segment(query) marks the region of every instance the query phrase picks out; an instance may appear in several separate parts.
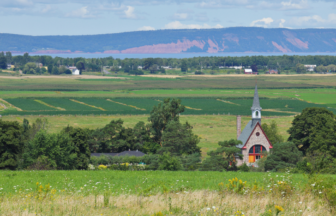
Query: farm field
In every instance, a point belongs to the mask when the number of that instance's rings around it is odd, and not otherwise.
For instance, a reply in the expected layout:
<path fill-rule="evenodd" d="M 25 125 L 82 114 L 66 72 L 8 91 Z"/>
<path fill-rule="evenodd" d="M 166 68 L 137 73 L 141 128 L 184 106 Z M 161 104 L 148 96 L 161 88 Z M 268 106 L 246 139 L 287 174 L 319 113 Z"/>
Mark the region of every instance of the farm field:
<path fill-rule="evenodd" d="M 0 173 L 1 201 L 0 214 L 5 215 L 131 215 L 251 215 L 260 215 L 270 210 L 276 212 L 274 205 L 280 206 L 281 215 L 333 215 L 334 211 L 329 208 L 327 203 L 309 193 L 305 193 L 305 188 L 308 183 L 308 178 L 301 174 L 291 175 L 280 173 L 202 172 L 137 171 L 106 171 L 4 171 Z M 219 186 L 229 183 L 228 179 L 234 179 L 246 181 L 245 189 L 249 190 L 258 184 L 256 192 L 240 194 L 231 192 Z M 278 182 L 290 181 L 293 188 L 286 197 L 276 192 L 277 186 L 271 186 L 275 191 L 263 189 L 268 188 L 271 181 Z"/>
<path fill-rule="evenodd" d="M 279 89 L 290 88 L 319 88 L 330 87 L 334 88 L 336 85 L 336 75 L 292 75 L 288 76 L 284 75 L 275 76 L 265 75 L 254 76 L 238 75 L 228 76 L 186 76 L 174 78 L 154 77 L 122 76 L 123 79 L 108 79 L 110 76 L 101 77 L 101 79 L 86 79 L 69 77 L 49 78 L 46 76 L 26 77 L 24 76 L 20 77 L 0 76 L 0 90 L 15 90 L 13 91 L 21 90 L 32 91 L 30 90 L 59 91 L 100 91 L 123 90 L 137 90 L 160 89 L 253 89 L 257 78 L 259 88 Z"/>
<path fill-rule="evenodd" d="M 37 98 L 8 98 L 4 100 L 23 111 L 7 110 L 1 112 L 2 115 L 61 115 L 66 114 L 77 115 L 81 115 L 96 114 L 94 115 L 106 114 L 111 115 L 124 114 L 140 115 L 147 114 L 152 110 L 153 106 L 161 102 L 163 102 L 164 98 Z M 185 112 L 182 115 L 250 115 L 250 108 L 253 100 L 251 97 L 246 99 L 200 98 L 181 98 L 182 104 L 186 106 Z M 263 116 L 288 116 L 298 114 L 305 108 L 314 106 L 315 107 L 326 107 L 332 111 L 336 111 L 336 109 L 331 107 L 333 105 L 316 104 L 296 99 L 281 99 L 277 98 L 269 99 L 261 99 L 261 105 L 263 108 Z"/>
<path fill-rule="evenodd" d="M 201 138 L 199 145 L 202 151 L 202 156 L 205 157 L 207 151 L 214 150 L 219 146 L 217 142 L 236 138 L 236 117 L 224 115 L 217 116 L 207 115 L 183 115 L 179 118 L 183 123 L 187 121 L 193 126 L 193 132 Z M 48 119 L 49 125 L 48 133 L 55 133 L 59 132 L 68 125 L 75 127 L 94 129 L 104 126 L 113 120 L 122 119 L 124 122 L 124 127 L 133 127 L 140 121 L 148 122 L 148 114 L 144 115 L 125 115 L 119 116 L 115 115 L 111 116 L 64 116 L 66 115 L 58 116 L 45 116 Z M 279 128 L 279 133 L 284 137 L 285 141 L 289 136 L 287 132 L 291 125 L 293 118 L 292 116 L 284 116 L 282 117 L 263 117 L 262 122 L 268 124 L 273 120 L 275 120 Z M 3 116 L 2 119 L 5 120 L 23 122 L 24 117 L 30 122 L 34 122 L 38 116 Z M 251 118 L 250 116 L 242 116 L 242 125 L 245 126 Z"/>
<path fill-rule="evenodd" d="M 252 98 L 255 89 L 152 89 L 150 90 L 126 90 L 104 91 L 0 91 L 0 98 L 16 98 L 20 97 L 27 98 L 40 98 L 51 97 L 55 98 L 72 97 L 103 97 L 117 98 L 121 97 L 125 98 L 128 97 L 132 98 L 137 97 L 143 98 L 144 97 L 196 97 L 217 98 Z M 294 89 L 259 89 L 258 90 L 260 98 L 285 98 L 292 99 L 294 98 L 313 103 L 318 103 L 331 105 L 336 103 L 335 99 L 336 95 L 336 88 Z"/>

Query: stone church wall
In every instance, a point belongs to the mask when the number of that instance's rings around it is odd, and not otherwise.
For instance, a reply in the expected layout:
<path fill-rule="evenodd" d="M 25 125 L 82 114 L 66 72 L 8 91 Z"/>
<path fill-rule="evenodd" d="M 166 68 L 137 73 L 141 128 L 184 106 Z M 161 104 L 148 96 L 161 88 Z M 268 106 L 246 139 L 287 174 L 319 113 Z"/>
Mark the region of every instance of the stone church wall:
<path fill-rule="evenodd" d="M 247 165 L 249 162 L 249 151 L 252 146 L 256 145 L 260 145 L 264 146 L 268 153 L 270 149 L 270 145 L 266 137 L 262 131 L 261 127 L 258 124 L 247 142 L 245 146 L 246 148 L 247 149 L 242 149 L 243 159 L 244 160 L 237 160 L 237 166 L 243 165 L 244 161 Z M 257 133 L 258 131 L 260 135 L 258 136 L 256 135 Z"/>

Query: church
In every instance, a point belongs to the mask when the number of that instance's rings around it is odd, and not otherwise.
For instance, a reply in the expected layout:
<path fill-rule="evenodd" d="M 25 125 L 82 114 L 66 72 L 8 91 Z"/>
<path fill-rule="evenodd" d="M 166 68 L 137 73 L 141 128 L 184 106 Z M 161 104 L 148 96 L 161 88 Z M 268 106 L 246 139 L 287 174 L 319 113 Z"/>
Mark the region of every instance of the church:
<path fill-rule="evenodd" d="M 248 165 L 256 165 L 255 163 L 262 158 L 263 154 L 265 151 L 269 152 L 273 147 L 271 143 L 264 132 L 261 126 L 261 110 L 258 93 L 257 85 L 256 84 L 253 102 L 251 109 L 252 113 L 252 118 L 245 127 L 241 133 L 241 116 L 237 116 L 237 140 L 239 140 L 243 143 L 236 147 L 240 148 L 243 156 L 243 159 L 236 158 L 237 166 L 239 166 L 245 163 Z"/>

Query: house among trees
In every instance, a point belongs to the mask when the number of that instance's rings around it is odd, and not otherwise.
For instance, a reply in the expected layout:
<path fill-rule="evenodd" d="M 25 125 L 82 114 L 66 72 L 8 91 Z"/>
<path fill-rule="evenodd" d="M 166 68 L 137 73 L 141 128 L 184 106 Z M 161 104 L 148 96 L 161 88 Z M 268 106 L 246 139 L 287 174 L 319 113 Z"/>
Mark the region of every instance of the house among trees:
<path fill-rule="evenodd" d="M 237 146 L 237 147 L 241 149 L 243 157 L 243 159 L 236 158 L 238 167 L 244 163 L 252 165 L 256 162 L 263 157 L 263 152 L 269 152 L 273 147 L 271 143 L 267 137 L 261 126 L 261 112 L 262 108 L 260 106 L 259 98 L 258 94 L 257 85 L 255 87 L 255 91 L 254 95 L 253 104 L 251 108 L 252 114 L 252 118 L 245 127 L 241 133 L 241 116 L 237 116 L 237 140 L 239 140 L 243 143 Z"/>
<path fill-rule="evenodd" d="M 81 70 L 77 69 L 78 68 L 74 66 L 71 66 L 67 68 L 72 72 L 72 75 L 80 75 L 80 71 Z"/>
<path fill-rule="evenodd" d="M 251 69 L 244 69 L 244 73 L 247 74 L 256 74 L 257 76 L 258 72 L 253 72 L 253 70 Z"/>
<path fill-rule="evenodd" d="M 264 73 L 266 74 L 278 74 L 278 70 L 269 69 L 269 71 L 267 72 Z"/>

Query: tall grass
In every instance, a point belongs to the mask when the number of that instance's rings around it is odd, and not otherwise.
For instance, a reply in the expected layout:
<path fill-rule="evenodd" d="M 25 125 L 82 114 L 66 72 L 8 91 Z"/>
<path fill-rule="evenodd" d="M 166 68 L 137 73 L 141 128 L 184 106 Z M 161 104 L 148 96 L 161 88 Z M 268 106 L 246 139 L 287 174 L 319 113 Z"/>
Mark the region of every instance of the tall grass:
<path fill-rule="evenodd" d="M 334 215 L 335 211 L 328 203 L 305 190 L 307 183 L 307 178 L 301 174 L 291 175 L 287 173 L 250 173 L 228 172 L 221 173 L 217 172 L 185 172 L 149 171 L 130 172 L 102 170 L 100 171 L 3 171 L 0 175 L 0 215 L 7 215 L 253 215 L 276 215 L 277 211 L 282 215 Z M 245 185 L 236 190 L 233 185 Z"/>

